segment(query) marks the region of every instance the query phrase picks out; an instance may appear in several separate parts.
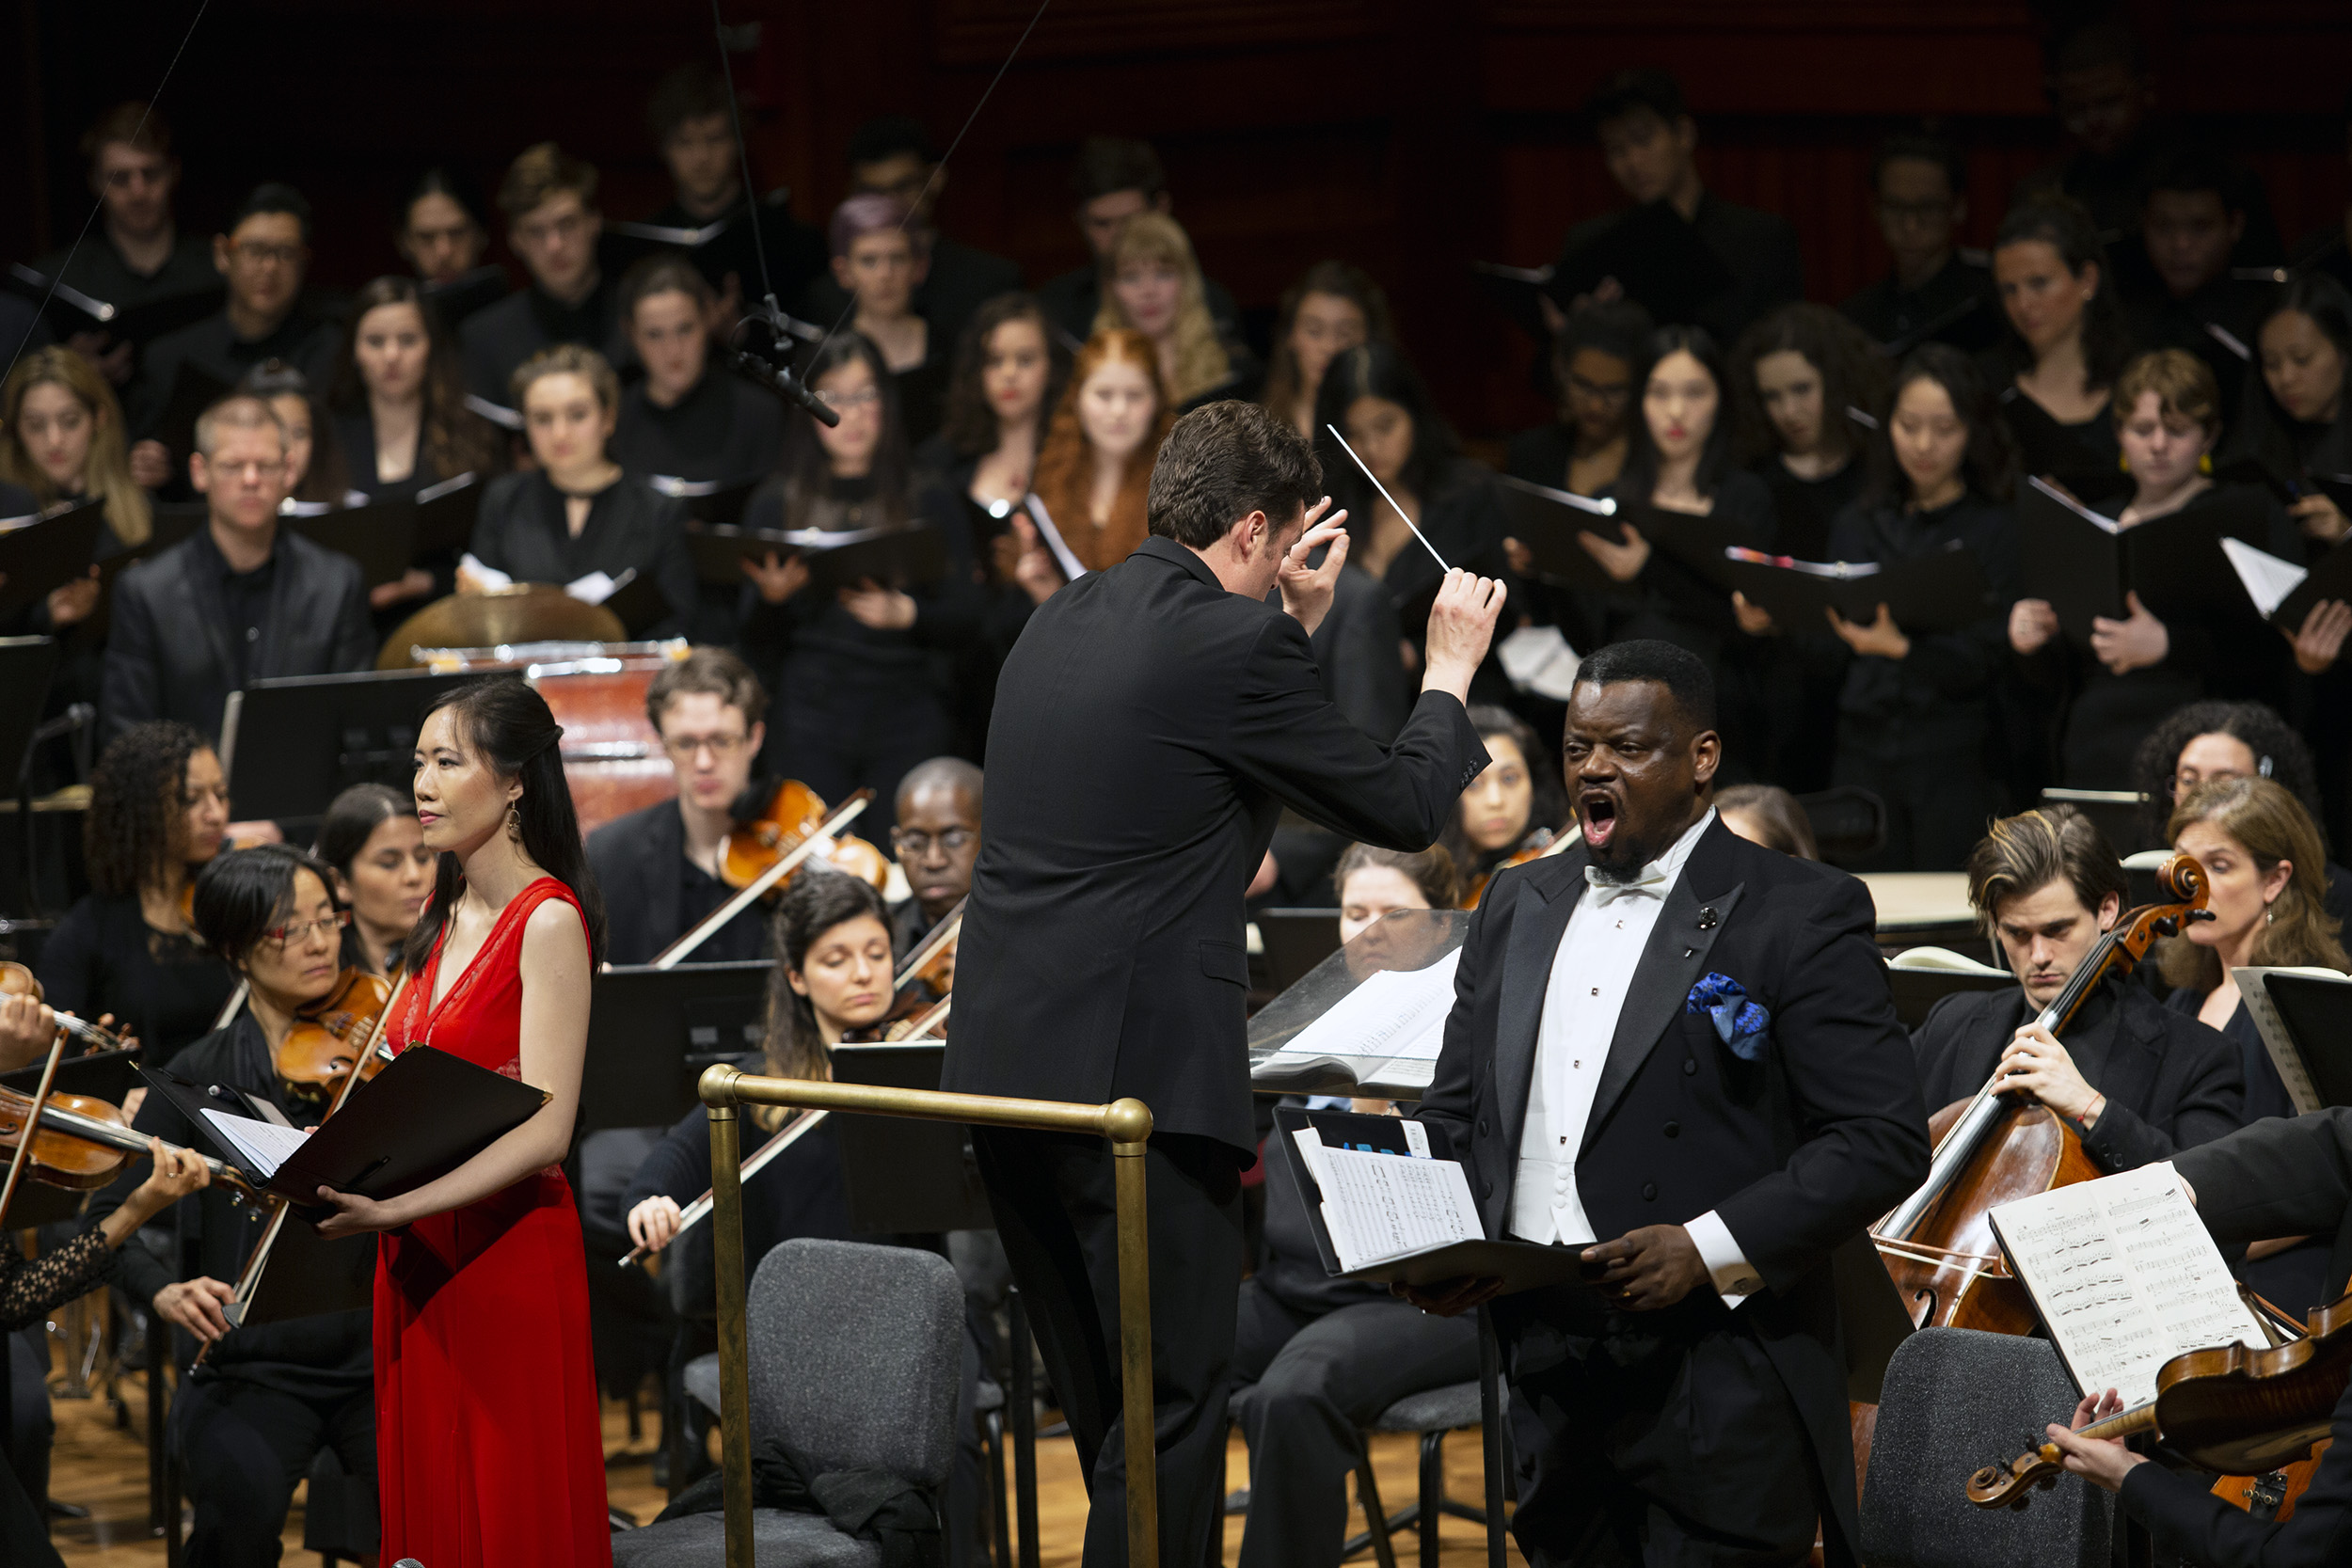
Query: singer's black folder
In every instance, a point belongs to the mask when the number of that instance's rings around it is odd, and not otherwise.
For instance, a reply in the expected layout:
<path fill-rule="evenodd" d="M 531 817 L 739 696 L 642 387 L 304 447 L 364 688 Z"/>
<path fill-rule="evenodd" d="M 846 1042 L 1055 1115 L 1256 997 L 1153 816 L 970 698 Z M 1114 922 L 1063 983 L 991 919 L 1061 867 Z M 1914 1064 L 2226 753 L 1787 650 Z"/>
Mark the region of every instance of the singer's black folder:
<path fill-rule="evenodd" d="M 699 581 L 714 587 L 739 588 L 747 579 L 741 566 L 742 561 L 760 562 L 772 553 L 781 561 L 789 559 L 796 549 L 793 542 L 780 531 L 746 529 L 730 525 L 707 525 L 690 521 L 684 531 L 687 548 L 695 561 Z"/>
<path fill-rule="evenodd" d="M 469 546 L 484 488 L 478 475 L 469 472 L 421 489 L 413 498 L 415 513 L 413 546 L 419 561 L 437 553 L 461 551 Z"/>
<path fill-rule="evenodd" d="M 763 481 L 759 477 L 731 483 L 720 481 L 692 481 L 668 476 L 653 476 L 650 482 L 664 494 L 684 501 L 692 528 L 739 527 L 750 498 Z"/>
<path fill-rule="evenodd" d="M 417 507 L 405 499 L 353 507 L 340 507 L 314 516 L 285 517 L 283 525 L 325 548 L 352 557 L 360 566 L 367 588 L 401 579 L 416 557 Z"/>
<path fill-rule="evenodd" d="M 1615 585 L 1590 552 L 1579 542 L 1579 534 L 1589 534 L 1613 545 L 1628 542 L 1616 513 L 1603 515 L 1576 505 L 1567 493 L 1507 476 L 1498 476 L 1496 493 L 1511 527 L 1511 535 L 1530 552 L 1532 576 L 1548 583 L 1605 591 Z"/>
<path fill-rule="evenodd" d="M 2352 515 L 2352 474 L 2328 472 L 2307 474 L 2292 479 L 2282 478 L 2258 457 L 2248 455 L 2218 464 L 2213 476 L 2217 483 L 2240 483 L 2260 485 L 2284 506 L 2313 494 L 2325 494 L 2334 500 L 2338 507 Z"/>
<path fill-rule="evenodd" d="M 91 498 L 50 517 L 0 532 L 0 573 L 6 576 L 0 586 L 0 614 L 9 614 L 46 597 L 49 593 L 87 575 L 104 522 L 103 499 Z"/>
<path fill-rule="evenodd" d="M 2266 503 L 2258 494 L 2247 489 L 2213 496 L 2182 511 L 2122 529 L 2031 479 L 2020 489 L 2019 526 L 2025 594 L 2050 602 L 2067 637 L 2087 646 L 2094 617 L 2121 620 L 2126 616 L 2125 592 L 2137 592 L 2144 607 L 2158 617 L 2242 601 L 2235 574 L 2218 542 L 2232 536 L 2261 549 L 2271 543 Z"/>
<path fill-rule="evenodd" d="M 1954 541 L 1949 549 L 1862 571 L 1843 563 L 1799 562 L 1786 565 L 1749 555 L 1727 556 L 1718 569 L 1724 584 L 1771 614 L 1783 631 L 1826 629 L 1823 610 L 1835 610 L 1843 620 L 1862 626 L 1874 622 L 1878 604 L 1885 604 L 1895 624 L 1908 632 L 1953 631 L 1991 614 L 1984 578 L 1972 552 Z"/>

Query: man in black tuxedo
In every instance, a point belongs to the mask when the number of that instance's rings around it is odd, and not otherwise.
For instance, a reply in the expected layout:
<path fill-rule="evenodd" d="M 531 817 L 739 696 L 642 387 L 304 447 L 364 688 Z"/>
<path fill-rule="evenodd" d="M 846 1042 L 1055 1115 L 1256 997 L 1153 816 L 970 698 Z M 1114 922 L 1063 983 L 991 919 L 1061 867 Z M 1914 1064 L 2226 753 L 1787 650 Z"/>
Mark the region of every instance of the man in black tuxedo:
<path fill-rule="evenodd" d="M 1463 705 L 1503 599 L 1500 583 L 1451 572 L 1433 610 L 1425 677 L 1416 708 L 1390 747 L 1372 742 L 1325 698 L 1309 645 L 1347 553 L 1339 517 L 1320 522 L 1321 468 L 1305 439 L 1254 404 L 1222 401 L 1185 416 L 1160 448 L 1147 502 L 1151 537 L 1123 563 L 1078 578 L 1037 610 L 1003 668 L 990 736 L 981 847 L 960 942 L 956 1011 L 942 1080 L 947 1090 L 1094 1102 L 1133 1095 L 1155 1118 L 1147 1169 L 1162 1562 L 1199 1563 L 1220 1519 L 1216 1484 L 1243 1256 L 1239 1177 L 1257 1143 L 1246 1061 L 1244 894 L 1285 805 L 1353 839 L 1413 849 L 1432 842 L 1487 758 Z M 1125 1560 L 1113 1157 L 1101 1138 L 976 1128 L 975 1142 L 998 1227 L 1079 1449 L 1092 1497 L 1085 1560 L 1092 1568 Z"/>
<path fill-rule="evenodd" d="M 2065 1467 L 2119 1495 L 2123 1511 L 2149 1529 L 2160 1561 L 2175 1557 L 2204 1568 L 2321 1568 L 2344 1561 L 2352 1535 L 2352 1388 L 2335 1402 L 2330 1424 L 2332 1442 L 2287 1523 L 2256 1518 L 2211 1495 L 2208 1478 L 2172 1473 L 2111 1440 L 2086 1440 L 2053 1423 L 2048 1434 L 2066 1453 Z M 2224 1246 L 2285 1234 L 2313 1234 L 2332 1240 L 2321 1301 L 2333 1301 L 2344 1293 L 2352 1266 L 2352 1108 L 2337 1106 L 2295 1118 L 2268 1118 L 2177 1156 L 2173 1162 L 2212 1237 Z M 2113 1413 L 2119 1403 L 2110 1390 L 2085 1399 L 2072 1425 Z"/>
<path fill-rule="evenodd" d="M 1531 1563 L 1802 1563 L 1822 1521 L 1832 1563 L 1852 1560 L 1855 1486 L 1832 1253 L 1919 1185 L 1930 1166 L 1922 1098 L 1875 946 L 1868 893 L 1846 874 L 1746 843 L 1717 821 L 1710 800 L 1720 755 L 1710 676 L 1690 653 L 1660 641 L 1606 646 L 1581 666 L 1566 710 L 1564 760 L 1582 841 L 1568 852 L 1498 875 L 1470 925 L 1441 1058 L 1419 1114 L 1465 1163 L 1489 1235 L 1581 1247 L 1598 1288 L 1534 1290 L 1494 1302 L 1521 1432 L 1542 1433 L 1513 1529 Z M 1457 1312 L 1493 1295 L 1494 1282 L 1463 1281 L 1409 1296 L 1434 1311 Z"/>

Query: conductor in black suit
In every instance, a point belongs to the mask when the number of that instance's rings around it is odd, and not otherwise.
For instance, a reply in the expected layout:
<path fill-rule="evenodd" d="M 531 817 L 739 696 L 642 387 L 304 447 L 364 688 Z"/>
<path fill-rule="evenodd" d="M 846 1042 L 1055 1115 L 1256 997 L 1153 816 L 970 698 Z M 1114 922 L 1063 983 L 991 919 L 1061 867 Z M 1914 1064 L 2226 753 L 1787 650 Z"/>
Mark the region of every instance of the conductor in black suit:
<path fill-rule="evenodd" d="M 2344 1562 L 2352 1549 L 2352 1388 L 2336 1399 L 2329 1429 L 2333 1441 L 2286 1523 L 2254 1517 L 2212 1495 L 2209 1478 L 2170 1473 L 2113 1440 L 2085 1440 L 2054 1423 L 2048 1434 L 2067 1454 L 2064 1467 L 2120 1496 L 2123 1512 L 2149 1528 L 2160 1561 L 2175 1556 L 2201 1568 L 2320 1568 Z M 2331 1302 L 2343 1295 L 2352 1265 L 2352 1108 L 2337 1106 L 2294 1118 L 2267 1118 L 2175 1157 L 2174 1164 L 2213 1239 L 2225 1246 L 2284 1234 L 2314 1234 L 2333 1240 L 2321 1300 Z M 2121 1405 L 2112 1389 L 2087 1397 L 2074 1415 L 2074 1426 L 2114 1413 Z"/>
<path fill-rule="evenodd" d="M 1599 1290 L 1537 1289 L 1494 1301 L 1519 1429 L 1542 1433 L 1513 1529 L 1530 1563 L 1803 1563 L 1822 1523 L 1831 1563 L 1852 1560 L 1856 1496 L 1832 1253 L 1918 1186 L 1930 1157 L 1918 1083 L 1873 940 L 1874 910 L 1865 888 L 1847 874 L 1740 840 L 1717 820 L 1710 800 L 1720 756 L 1709 673 L 1688 651 L 1652 640 L 1606 646 L 1581 665 L 1565 713 L 1564 759 L 1581 839 L 1570 851 L 1499 874 L 1470 923 L 1436 1078 L 1419 1111 L 1465 1162 L 1489 1235 L 1581 1248 Z M 1492 1282 L 1464 1281 L 1409 1296 L 1436 1311 L 1459 1311 L 1491 1295 Z"/>
<path fill-rule="evenodd" d="M 1149 539 L 1122 563 L 1079 578 L 1037 610 L 1004 666 L 989 737 L 982 843 L 961 937 L 956 1015 L 941 1082 L 947 1090 L 1092 1102 L 1133 1095 L 1151 1108 L 1156 1128 L 1146 1155 L 1162 1558 L 1168 1564 L 1200 1562 L 1221 1517 L 1216 1488 L 1243 1248 L 1238 1177 L 1256 1153 L 1245 1042 L 1244 893 L 1285 805 L 1353 839 L 1408 849 L 1434 842 L 1461 791 L 1488 761 L 1463 705 L 1503 600 L 1499 583 L 1452 572 L 1433 611 L 1422 695 L 1392 745 L 1375 744 L 1326 699 L 1309 644 L 1346 553 L 1342 515 L 1321 520 L 1323 474 L 1306 440 L 1254 404 L 1222 401 L 1180 420 L 1159 452 L 1148 497 Z M 976 1128 L 974 1140 L 996 1222 L 1088 1475 L 1091 1505 L 1085 1560 L 1093 1568 L 1126 1557 L 1112 1154 L 1099 1137 Z"/>

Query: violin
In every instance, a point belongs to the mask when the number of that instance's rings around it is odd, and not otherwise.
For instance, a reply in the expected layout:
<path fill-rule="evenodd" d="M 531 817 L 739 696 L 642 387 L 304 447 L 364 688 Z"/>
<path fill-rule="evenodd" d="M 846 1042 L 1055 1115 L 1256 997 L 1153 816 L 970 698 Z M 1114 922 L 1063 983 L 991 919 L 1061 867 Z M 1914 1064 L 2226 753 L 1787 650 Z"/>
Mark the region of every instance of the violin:
<path fill-rule="evenodd" d="M 128 1050 L 134 1043 L 129 1037 L 65 1013 L 55 1013 L 56 1025 L 81 1042 L 87 1052 Z M 43 988 L 32 970 L 24 964 L 11 960 L 0 960 L 0 995 L 24 995 L 38 1003 L 45 1000 Z"/>
<path fill-rule="evenodd" d="M 392 981 L 368 971 L 350 966 L 341 971 L 332 990 L 301 1007 L 276 1054 L 275 1068 L 282 1092 L 292 1101 L 323 1108 L 334 1102 L 356 1066 L 362 1083 L 372 1080 L 387 1063 L 381 1053 L 365 1048 L 377 1035 L 376 1025 L 391 994 Z"/>
<path fill-rule="evenodd" d="M 2158 1370 L 2156 1399 L 2079 1429 L 2085 1438 L 2115 1438 L 2153 1432 L 2170 1450 L 2201 1468 L 2229 1476 L 2259 1475 L 2302 1460 L 2315 1443 L 2328 1437 L 2334 1411 L 2352 1377 L 2352 1294 L 2311 1313 L 2307 1336 L 2264 1350 L 2236 1343 L 2178 1354 Z M 1965 1490 L 1969 1501 L 1986 1509 L 2026 1507 L 2032 1489 L 2049 1489 L 2062 1471 L 2062 1454 L 2055 1443 L 2046 1443 L 2007 1464 L 1987 1465 L 1970 1476 Z"/>
<path fill-rule="evenodd" d="M 1555 833 L 1549 829 L 1538 828 L 1518 849 L 1487 870 L 1470 879 L 1457 907 L 1462 910 L 1476 910 L 1489 883 L 1502 871 L 1559 854 L 1574 845 L 1577 836 L 1566 832 Z"/>
<path fill-rule="evenodd" d="M 739 824 L 730 832 L 722 851 L 720 870 L 723 879 L 730 887 L 745 888 L 820 829 L 830 810 L 823 800 L 801 781 L 786 779 L 756 816 Z M 840 870 L 865 880 L 881 892 L 887 884 L 890 862 L 878 847 L 865 839 L 845 835 L 819 847 L 817 854 Z M 792 879 L 788 878 L 770 889 L 767 897 L 775 898 Z"/>
<path fill-rule="evenodd" d="M 1946 1107 L 1930 1119 L 1934 1150 L 1928 1181 L 1870 1232 L 1916 1327 L 1963 1327 L 2023 1336 L 2033 1333 L 2037 1321 L 2029 1296 L 2007 1266 L 1988 1217 L 1994 1205 L 2099 1177 L 2074 1128 L 2032 1098 L 2002 1090 L 1998 1072 L 1970 1100 Z M 2160 866 L 2156 879 L 2165 901 L 2130 910 L 2103 936 L 2036 1022 L 2058 1035 L 2107 979 L 2130 973 L 2158 938 L 2175 935 L 2187 924 L 2207 918 L 2207 882 L 2201 864 L 2186 854 L 2174 854 Z"/>
<path fill-rule="evenodd" d="M 74 1191 L 89 1191 L 108 1185 L 131 1159 L 150 1153 L 148 1137 L 130 1130 L 119 1107 L 96 1097 L 52 1093 L 43 1104 L 26 1160 L 25 1180 Z M 0 1150 L 12 1156 L 23 1139 L 24 1125 L 35 1097 L 0 1086 Z M 252 1189 L 238 1170 L 212 1157 L 203 1157 L 212 1180 L 250 1195 Z"/>

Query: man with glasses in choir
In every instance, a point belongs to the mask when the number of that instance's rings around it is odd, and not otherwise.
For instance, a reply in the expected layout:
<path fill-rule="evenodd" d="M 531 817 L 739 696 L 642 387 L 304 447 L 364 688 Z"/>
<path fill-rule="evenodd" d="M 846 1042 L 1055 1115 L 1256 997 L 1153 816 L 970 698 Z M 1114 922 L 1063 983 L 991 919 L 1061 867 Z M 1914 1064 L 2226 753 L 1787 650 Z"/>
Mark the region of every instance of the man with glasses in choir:
<path fill-rule="evenodd" d="M 893 947 L 902 962 L 967 895 L 980 847 L 982 770 L 958 756 L 940 756 L 918 765 L 900 783 L 895 796 L 895 824 L 891 831 L 892 847 L 909 886 L 909 896 L 891 910 Z"/>

